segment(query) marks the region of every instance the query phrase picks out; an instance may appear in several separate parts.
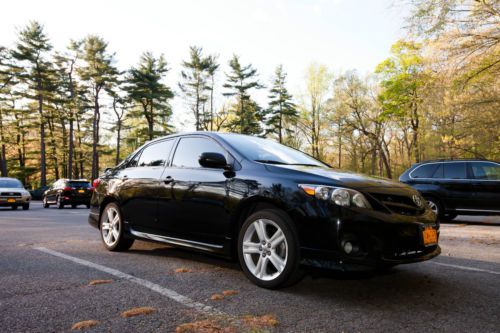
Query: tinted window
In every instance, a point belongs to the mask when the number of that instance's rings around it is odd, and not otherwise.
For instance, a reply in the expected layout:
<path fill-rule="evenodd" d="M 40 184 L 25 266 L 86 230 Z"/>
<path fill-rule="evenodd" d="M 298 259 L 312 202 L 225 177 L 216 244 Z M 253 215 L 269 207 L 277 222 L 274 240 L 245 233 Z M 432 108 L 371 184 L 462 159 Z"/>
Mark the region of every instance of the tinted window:
<path fill-rule="evenodd" d="M 133 167 L 137 167 L 139 159 L 141 155 L 141 152 L 139 152 L 127 163 L 126 167 L 129 168 Z"/>
<path fill-rule="evenodd" d="M 438 164 L 437 163 L 438 167 L 434 173 L 431 178 L 443 179 L 444 177 L 444 169 L 443 164 Z"/>
<path fill-rule="evenodd" d="M 416 168 L 411 174 L 412 179 L 413 178 L 433 178 L 433 176 L 436 171 L 439 167 L 441 165 L 437 164 L 427 164 Z"/>
<path fill-rule="evenodd" d="M 205 152 L 213 152 L 223 154 L 227 159 L 226 152 L 217 143 L 210 139 L 197 137 L 190 137 L 186 138 L 182 138 L 179 143 L 175 152 L 173 160 L 172 165 L 178 167 L 186 167 L 197 168 L 201 167 L 198 161 L 201 154 Z"/>
<path fill-rule="evenodd" d="M 67 183 L 67 186 L 71 187 L 88 188 L 90 187 L 90 183 L 88 182 L 75 181 L 71 181 Z"/>
<path fill-rule="evenodd" d="M 21 182 L 19 180 L 13 179 L 0 179 L 0 188 L 21 188 L 23 187 Z"/>
<path fill-rule="evenodd" d="M 164 166 L 166 163 L 174 140 L 170 139 L 172 140 L 163 141 L 149 145 L 143 149 L 141 154 L 137 163 L 137 167 L 160 166 Z"/>
<path fill-rule="evenodd" d="M 472 162 L 471 165 L 473 176 L 475 179 L 486 180 L 500 180 L 500 165 L 494 163 L 482 162 Z"/>
<path fill-rule="evenodd" d="M 449 179 L 465 179 L 466 177 L 466 163 L 445 163 L 444 166 L 444 178 Z"/>

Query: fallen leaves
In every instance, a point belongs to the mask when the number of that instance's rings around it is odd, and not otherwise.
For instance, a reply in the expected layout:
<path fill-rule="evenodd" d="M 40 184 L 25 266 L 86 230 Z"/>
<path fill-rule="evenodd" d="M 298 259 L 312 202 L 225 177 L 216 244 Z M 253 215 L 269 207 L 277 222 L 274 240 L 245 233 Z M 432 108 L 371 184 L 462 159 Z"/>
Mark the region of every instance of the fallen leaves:
<path fill-rule="evenodd" d="M 87 320 L 85 321 L 81 321 L 76 323 L 72 325 L 71 329 L 74 330 L 81 330 L 93 327 L 99 324 L 99 321 L 95 320 Z"/>
<path fill-rule="evenodd" d="M 188 268 L 177 268 L 176 270 L 175 268 L 175 273 L 187 273 L 192 272 L 192 270 Z"/>
<path fill-rule="evenodd" d="M 256 328 L 271 327 L 277 326 L 279 323 L 275 316 L 273 315 L 263 315 L 261 316 L 246 316 L 242 318 L 245 323 L 252 328 Z"/>
<path fill-rule="evenodd" d="M 214 294 L 209 298 L 212 300 L 222 300 L 224 299 L 224 295 L 220 294 Z"/>
<path fill-rule="evenodd" d="M 94 286 L 92 285 L 106 284 L 114 282 L 111 280 L 93 280 L 91 281 L 90 281 L 88 285 Z"/>
<path fill-rule="evenodd" d="M 147 315 L 152 313 L 156 311 L 156 309 L 151 307 L 136 307 L 138 308 L 133 308 L 125 311 L 121 313 L 121 316 L 125 318 L 130 317 L 142 315 Z"/>
<path fill-rule="evenodd" d="M 186 323 L 179 325 L 176 329 L 176 333 L 230 333 L 237 332 L 236 327 L 230 324 L 225 326 L 224 323 L 220 323 L 215 320 L 201 320 L 203 321 L 198 321 L 190 323 Z"/>
<path fill-rule="evenodd" d="M 225 296 L 229 296 L 238 294 L 240 292 L 233 290 L 225 290 L 221 293 Z"/>

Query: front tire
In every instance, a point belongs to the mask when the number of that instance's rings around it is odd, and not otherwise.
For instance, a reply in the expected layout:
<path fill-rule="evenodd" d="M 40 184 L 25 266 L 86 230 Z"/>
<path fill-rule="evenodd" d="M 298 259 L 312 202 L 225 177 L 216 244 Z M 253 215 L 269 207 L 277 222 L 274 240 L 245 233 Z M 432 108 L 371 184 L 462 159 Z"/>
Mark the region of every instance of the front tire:
<path fill-rule="evenodd" d="M 29 210 L 30 205 L 28 204 L 23 204 L 22 209 L 25 210 Z"/>
<path fill-rule="evenodd" d="M 127 250 L 131 247 L 134 242 L 134 239 L 129 239 L 124 237 L 123 219 L 118 205 L 113 202 L 106 205 L 101 215 L 99 227 L 102 241 L 106 249 L 110 251 L 122 251 Z"/>
<path fill-rule="evenodd" d="M 61 200 L 60 196 L 58 196 L 56 200 L 56 204 L 58 209 L 63 209 L 64 207 L 64 205 L 62 201 Z"/>
<path fill-rule="evenodd" d="M 238 253 L 240 264 L 247 278 L 257 285 L 266 288 L 273 289 L 290 285 L 299 281 L 302 276 L 300 268 L 300 254 L 298 237 L 292 221 L 285 212 L 275 209 L 266 209 L 257 212 L 248 217 L 244 223 L 240 231 L 238 241 Z"/>
<path fill-rule="evenodd" d="M 44 195 L 43 200 L 43 208 L 49 208 L 49 204 L 47 203 L 47 199 Z"/>
<path fill-rule="evenodd" d="M 18 206 L 16 205 L 12 205 L 14 206 L 11 206 L 12 211 L 13 210 L 17 210 Z"/>

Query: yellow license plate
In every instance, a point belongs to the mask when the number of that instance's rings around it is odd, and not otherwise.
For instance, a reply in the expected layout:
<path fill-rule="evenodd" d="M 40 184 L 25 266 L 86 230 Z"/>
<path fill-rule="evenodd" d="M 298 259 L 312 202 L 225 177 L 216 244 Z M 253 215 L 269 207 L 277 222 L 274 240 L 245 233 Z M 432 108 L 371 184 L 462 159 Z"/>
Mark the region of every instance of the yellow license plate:
<path fill-rule="evenodd" d="M 437 232 L 434 228 L 430 227 L 426 227 L 423 231 L 423 241 L 425 246 L 428 246 L 437 244 L 438 241 L 437 236 Z"/>
<path fill-rule="evenodd" d="M 15 203 L 16 201 L 16 199 L 7 199 L 7 202 L 10 203 Z"/>
<path fill-rule="evenodd" d="M 78 190 L 78 193 L 84 193 L 86 191 L 84 190 Z"/>

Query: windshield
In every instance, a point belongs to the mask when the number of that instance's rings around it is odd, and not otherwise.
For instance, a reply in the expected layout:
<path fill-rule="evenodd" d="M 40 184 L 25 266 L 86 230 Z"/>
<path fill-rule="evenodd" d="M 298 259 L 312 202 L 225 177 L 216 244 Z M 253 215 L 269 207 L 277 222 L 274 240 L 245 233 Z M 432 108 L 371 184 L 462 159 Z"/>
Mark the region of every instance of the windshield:
<path fill-rule="evenodd" d="M 23 187 L 22 183 L 18 180 L 14 179 L 0 179 L 0 188 L 23 188 Z"/>
<path fill-rule="evenodd" d="M 243 135 L 233 134 L 221 134 L 222 137 L 235 149 L 247 158 L 251 160 L 263 163 L 275 164 L 298 165 L 306 165 L 327 167 L 327 165 L 315 159 L 310 156 L 295 149 L 285 146 L 274 141 L 260 138 Z"/>

